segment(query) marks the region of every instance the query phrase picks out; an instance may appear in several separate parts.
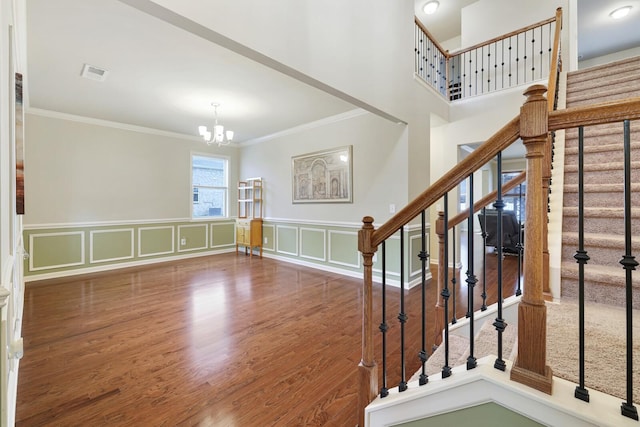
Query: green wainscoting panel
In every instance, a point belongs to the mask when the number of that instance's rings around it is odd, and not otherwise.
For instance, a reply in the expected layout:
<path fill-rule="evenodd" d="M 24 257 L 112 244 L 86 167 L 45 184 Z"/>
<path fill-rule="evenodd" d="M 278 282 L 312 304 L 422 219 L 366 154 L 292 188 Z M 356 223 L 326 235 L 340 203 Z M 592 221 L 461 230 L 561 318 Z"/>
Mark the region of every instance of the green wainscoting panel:
<path fill-rule="evenodd" d="M 399 427 L 494 427 L 498 426 L 537 427 L 544 425 L 521 415 L 495 403 L 486 403 L 480 405 L 460 410 L 423 419 L 395 425 Z"/>
<path fill-rule="evenodd" d="M 271 224 L 263 224 L 263 251 L 275 251 L 275 226 Z"/>
<path fill-rule="evenodd" d="M 400 237 L 395 235 L 386 240 L 386 269 L 387 275 L 397 277 L 399 278 L 400 274 Z M 374 256 L 374 260 L 373 271 L 379 275 L 382 273 L 382 246 L 381 244 Z"/>
<path fill-rule="evenodd" d="M 190 251 L 207 249 L 208 245 L 208 224 L 202 223 L 203 224 L 181 225 L 178 226 L 178 252 Z"/>
<path fill-rule="evenodd" d="M 314 228 L 300 228 L 300 256 L 303 258 L 310 259 L 323 262 L 326 261 L 326 248 L 325 244 L 326 238 L 326 232 L 324 229 Z"/>
<path fill-rule="evenodd" d="M 224 246 L 230 246 L 235 244 L 235 222 L 224 222 L 222 223 L 217 223 L 211 224 L 211 248 L 216 248 Z"/>
<path fill-rule="evenodd" d="M 34 271 L 53 269 L 82 265 L 85 263 L 85 235 L 84 231 L 68 231 L 64 232 L 35 233 L 29 235 L 29 246 L 28 250 L 30 254 L 29 265 L 29 270 Z"/>
<path fill-rule="evenodd" d="M 410 253 L 409 267 L 410 271 L 409 272 L 410 277 L 421 276 L 422 263 L 419 257 L 420 253 L 422 250 L 422 233 L 418 230 L 408 234 Z M 429 237 L 427 233 L 425 237 L 425 250 L 429 256 Z M 425 266 L 428 271 L 430 264 L 428 255 Z"/>
<path fill-rule="evenodd" d="M 276 241 L 277 252 L 282 254 L 298 256 L 298 228 L 293 226 L 280 225 L 276 225 L 276 235 L 277 243 Z"/>
<path fill-rule="evenodd" d="M 358 251 L 358 235 L 356 231 L 337 231 L 331 230 L 328 232 L 329 246 L 329 263 L 355 268 L 360 268 L 360 259 L 361 255 Z"/>
<path fill-rule="evenodd" d="M 156 227 L 142 227 L 138 229 L 139 233 L 138 256 L 143 257 L 170 254 L 174 251 L 174 226 L 158 226 Z"/>
<path fill-rule="evenodd" d="M 134 228 L 127 228 L 125 229 L 116 229 L 94 230 L 90 230 L 90 263 L 96 263 L 132 259 L 134 256 Z"/>

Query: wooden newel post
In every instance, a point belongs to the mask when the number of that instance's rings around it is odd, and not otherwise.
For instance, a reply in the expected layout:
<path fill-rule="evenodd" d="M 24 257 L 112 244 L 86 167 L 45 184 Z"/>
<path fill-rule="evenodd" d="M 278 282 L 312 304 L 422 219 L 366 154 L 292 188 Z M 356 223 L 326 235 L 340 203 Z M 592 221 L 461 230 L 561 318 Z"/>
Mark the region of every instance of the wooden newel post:
<path fill-rule="evenodd" d="M 548 116 L 547 101 L 544 95 L 546 88 L 542 85 L 533 85 L 525 91 L 526 101 L 521 108 L 520 121 L 520 135 L 526 149 L 526 174 L 527 178 L 526 201 L 526 215 L 524 263 L 524 287 L 522 300 L 519 305 L 518 320 L 518 354 L 511 371 L 511 379 L 551 395 L 552 389 L 552 371 L 546 364 L 546 307 L 543 295 L 544 278 L 543 253 L 545 235 L 543 235 L 543 223 L 546 219 L 546 202 L 547 194 L 543 194 L 542 184 L 543 170 L 543 162 L 548 136 Z"/>
<path fill-rule="evenodd" d="M 372 242 L 372 235 L 374 231 L 373 223 L 374 218 L 367 216 L 363 218 L 363 226 L 358 235 L 358 249 L 361 253 L 363 258 L 363 302 L 362 335 L 362 358 L 358 366 L 359 378 L 358 414 L 360 427 L 364 427 L 364 411 L 366 407 L 375 397 L 378 393 L 378 377 L 377 366 L 374 359 L 374 338 L 373 315 L 372 284 L 372 275 L 373 257 L 378 247 L 373 247 Z"/>
<path fill-rule="evenodd" d="M 444 281 L 445 273 L 445 269 L 449 267 L 444 264 L 445 257 L 444 253 L 445 249 L 444 240 L 445 235 L 444 224 L 444 212 L 439 210 L 435 231 L 438 237 L 438 267 L 437 288 L 435 318 L 435 339 L 434 344 L 438 346 L 442 343 L 442 332 L 445 326 L 444 313 L 444 302 L 441 295 L 445 285 Z"/>

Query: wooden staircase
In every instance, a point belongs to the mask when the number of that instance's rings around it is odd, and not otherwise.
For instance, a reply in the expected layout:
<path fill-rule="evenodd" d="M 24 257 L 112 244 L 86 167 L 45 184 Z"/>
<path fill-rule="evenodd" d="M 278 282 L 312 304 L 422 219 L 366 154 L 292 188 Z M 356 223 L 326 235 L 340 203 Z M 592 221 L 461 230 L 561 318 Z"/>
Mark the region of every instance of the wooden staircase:
<path fill-rule="evenodd" d="M 585 248 L 590 259 L 585 267 L 585 300 L 621 306 L 624 302 L 625 272 L 619 262 L 624 254 L 623 141 L 623 128 L 621 124 L 595 126 L 585 130 L 584 141 L 585 216 L 584 220 Z M 640 96 L 640 56 L 570 73 L 567 77 L 567 108 L 575 107 Z M 578 265 L 573 257 L 578 247 L 578 128 L 566 131 L 565 152 L 562 251 L 562 298 L 578 298 Z M 633 254 L 637 254 L 640 249 L 640 121 L 631 122 L 632 235 Z M 640 277 L 636 274 L 634 278 L 634 308 L 640 308 Z"/>

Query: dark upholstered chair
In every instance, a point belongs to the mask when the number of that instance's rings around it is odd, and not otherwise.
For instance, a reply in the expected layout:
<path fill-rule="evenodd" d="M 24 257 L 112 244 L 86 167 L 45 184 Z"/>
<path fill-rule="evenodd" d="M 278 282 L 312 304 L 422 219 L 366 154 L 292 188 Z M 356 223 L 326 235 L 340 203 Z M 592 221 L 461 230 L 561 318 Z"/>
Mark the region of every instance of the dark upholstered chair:
<path fill-rule="evenodd" d="M 518 235 L 521 229 L 514 211 L 503 210 L 502 215 L 502 231 L 503 239 L 502 244 L 504 252 L 518 253 L 517 243 L 519 242 Z M 486 215 L 480 212 L 478 217 L 482 231 L 487 233 L 486 246 L 492 246 L 497 248 L 498 244 L 497 227 L 497 210 L 493 209 L 485 209 Z M 486 231 L 485 228 L 485 215 L 486 217 Z"/>

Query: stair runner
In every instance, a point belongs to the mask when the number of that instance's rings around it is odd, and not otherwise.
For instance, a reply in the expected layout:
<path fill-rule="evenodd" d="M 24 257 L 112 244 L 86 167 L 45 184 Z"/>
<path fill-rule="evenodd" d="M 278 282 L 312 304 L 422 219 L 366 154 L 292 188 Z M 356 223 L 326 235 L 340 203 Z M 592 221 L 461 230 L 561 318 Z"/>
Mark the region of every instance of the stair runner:
<path fill-rule="evenodd" d="M 585 297 L 587 301 L 623 306 L 625 299 L 625 272 L 619 262 L 624 254 L 623 143 L 623 125 L 618 123 L 585 128 L 584 134 L 585 220 L 585 249 L 590 259 L 585 267 Z M 640 56 L 578 71 L 567 74 L 567 107 L 574 107 L 640 96 Z M 573 257 L 578 247 L 578 129 L 571 129 L 566 132 L 565 151 L 562 251 L 562 298 L 578 298 L 578 265 Z M 639 257 L 640 241 L 640 121 L 631 122 L 632 238 L 633 255 Z M 633 280 L 634 308 L 640 308 L 640 276 L 636 273 Z"/>

